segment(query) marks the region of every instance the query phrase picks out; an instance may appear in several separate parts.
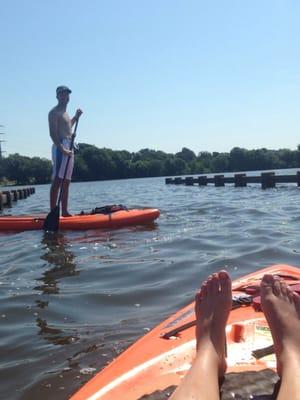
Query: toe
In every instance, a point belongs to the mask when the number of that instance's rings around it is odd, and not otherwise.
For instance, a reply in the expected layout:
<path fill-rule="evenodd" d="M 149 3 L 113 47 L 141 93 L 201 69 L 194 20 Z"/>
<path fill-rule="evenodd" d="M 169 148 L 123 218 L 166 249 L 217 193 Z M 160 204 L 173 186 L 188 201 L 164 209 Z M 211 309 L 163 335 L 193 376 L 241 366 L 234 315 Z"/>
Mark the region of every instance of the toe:
<path fill-rule="evenodd" d="M 265 274 L 262 279 L 262 282 L 263 284 L 272 286 L 274 281 L 274 276 L 271 274 Z"/>
<path fill-rule="evenodd" d="M 229 275 L 226 270 L 224 272 L 223 270 L 219 272 L 220 286 L 222 292 L 226 293 L 231 291 L 231 280 Z"/>
<path fill-rule="evenodd" d="M 293 292 L 293 299 L 295 306 L 296 309 L 299 317 L 300 319 L 300 296 L 297 292 Z"/>
<path fill-rule="evenodd" d="M 274 278 L 272 275 L 268 274 L 267 274 L 265 275 L 264 275 L 261 281 L 261 295 L 264 296 L 269 296 L 273 294 L 273 288 Z"/>
<path fill-rule="evenodd" d="M 218 293 L 219 291 L 219 278 L 217 273 L 214 273 L 212 279 L 212 292 L 214 295 Z"/>
<path fill-rule="evenodd" d="M 206 297 L 207 293 L 207 281 L 204 281 L 199 292 L 198 291 L 199 295 L 199 299 L 204 299 L 202 298 Z"/>
<path fill-rule="evenodd" d="M 292 289 L 288 286 L 287 287 L 287 296 L 290 302 L 292 303 L 293 301 L 293 293 Z"/>
<path fill-rule="evenodd" d="M 284 281 L 280 281 L 280 287 L 281 295 L 284 297 L 288 297 L 288 288 L 285 282 Z"/>
<path fill-rule="evenodd" d="M 212 294 L 213 280 L 213 276 L 209 276 L 207 280 L 207 294 L 210 295 Z"/>
<path fill-rule="evenodd" d="M 202 299 L 202 290 L 200 290 L 196 292 L 195 296 L 195 300 L 196 306 L 200 304 Z"/>
<path fill-rule="evenodd" d="M 273 293 L 278 297 L 282 295 L 281 287 L 281 283 L 279 278 L 276 276 L 274 277 L 273 286 Z"/>

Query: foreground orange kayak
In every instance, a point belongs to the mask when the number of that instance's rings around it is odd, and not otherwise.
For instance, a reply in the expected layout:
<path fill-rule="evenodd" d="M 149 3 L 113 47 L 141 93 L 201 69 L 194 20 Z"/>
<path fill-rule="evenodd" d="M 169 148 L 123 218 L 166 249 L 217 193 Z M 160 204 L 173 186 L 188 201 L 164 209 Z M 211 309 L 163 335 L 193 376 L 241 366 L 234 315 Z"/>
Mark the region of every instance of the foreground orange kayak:
<path fill-rule="evenodd" d="M 59 224 L 59 230 L 80 230 L 104 228 L 114 228 L 132 225 L 138 225 L 152 222 L 159 217 L 160 213 L 158 209 L 153 209 L 140 209 L 122 210 L 114 212 L 110 214 L 99 214 L 101 213 L 92 214 L 76 215 L 69 217 L 60 217 Z M 43 229 L 43 227 L 46 215 L 36 215 L 31 216 L 0 216 L 0 231 L 15 231 L 36 230 Z"/>
<path fill-rule="evenodd" d="M 195 354 L 195 324 L 194 303 L 192 303 L 163 322 L 131 346 L 81 388 L 77 393 L 72 396 L 70 400 L 136 400 L 179 383 L 190 367 Z M 259 287 L 262 276 L 266 273 L 277 274 L 298 292 L 300 281 L 300 269 L 286 265 L 276 265 L 255 272 L 233 281 L 233 305 L 226 330 L 227 334 L 227 356 L 228 372 L 259 371 L 268 368 L 275 370 L 276 363 L 272 348 L 272 338 L 268 325 L 260 308 Z"/>

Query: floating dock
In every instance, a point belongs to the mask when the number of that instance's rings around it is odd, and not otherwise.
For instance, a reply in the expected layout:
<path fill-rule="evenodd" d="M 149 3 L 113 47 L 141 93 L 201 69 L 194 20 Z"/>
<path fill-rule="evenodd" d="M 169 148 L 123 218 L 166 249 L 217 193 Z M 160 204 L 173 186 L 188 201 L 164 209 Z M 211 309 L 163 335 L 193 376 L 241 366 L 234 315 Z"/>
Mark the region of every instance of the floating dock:
<path fill-rule="evenodd" d="M 300 171 L 297 171 L 297 173 L 293 175 L 275 175 L 275 172 L 263 172 L 259 175 L 255 176 L 246 175 L 246 173 L 237 173 L 230 177 L 220 174 L 208 177 L 203 175 L 196 177 L 193 176 L 185 177 L 165 178 L 165 184 L 173 184 L 177 185 L 182 184 L 189 186 L 193 186 L 195 184 L 201 186 L 205 186 L 208 184 L 213 184 L 217 187 L 225 186 L 225 184 L 234 184 L 235 187 L 246 187 L 250 183 L 256 183 L 261 184 L 262 189 L 272 188 L 276 187 L 276 183 L 295 183 L 300 187 Z"/>
<path fill-rule="evenodd" d="M 22 188 L 14 190 L 8 190 L 0 191 L 0 211 L 2 211 L 4 207 L 12 207 L 13 203 L 21 199 L 25 199 L 30 196 L 30 195 L 35 193 L 35 188 L 33 187 L 29 187 L 27 188 Z"/>

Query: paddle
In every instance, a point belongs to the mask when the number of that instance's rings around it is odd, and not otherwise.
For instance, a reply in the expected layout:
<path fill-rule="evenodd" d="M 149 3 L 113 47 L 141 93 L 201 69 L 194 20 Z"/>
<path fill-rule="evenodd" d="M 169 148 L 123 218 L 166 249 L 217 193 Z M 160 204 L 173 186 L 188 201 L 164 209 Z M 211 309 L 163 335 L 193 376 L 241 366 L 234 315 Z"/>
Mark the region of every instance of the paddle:
<path fill-rule="evenodd" d="M 58 199 L 57 204 L 49 213 L 46 218 L 43 227 L 44 231 L 57 232 L 59 227 L 60 209 L 60 204 L 63 191 L 63 186 L 66 176 L 70 159 L 71 156 L 68 156 L 67 162 L 65 168 L 64 175 L 63 179 L 61 183 L 60 191 Z M 71 139 L 70 150 L 73 150 L 74 145 L 74 141 L 76 134 L 79 118 L 79 116 L 76 120 L 74 132 Z"/>

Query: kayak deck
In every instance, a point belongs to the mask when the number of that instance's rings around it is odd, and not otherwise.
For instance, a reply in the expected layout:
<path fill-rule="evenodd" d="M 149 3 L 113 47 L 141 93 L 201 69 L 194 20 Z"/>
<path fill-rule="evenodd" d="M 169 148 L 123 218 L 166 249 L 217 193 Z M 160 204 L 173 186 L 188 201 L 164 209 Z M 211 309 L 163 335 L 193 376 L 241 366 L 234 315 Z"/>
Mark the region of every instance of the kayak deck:
<path fill-rule="evenodd" d="M 90 214 L 76 215 L 69 217 L 60 217 L 59 224 L 59 230 L 80 230 L 104 228 L 116 228 L 124 226 L 136 225 L 150 223 L 159 217 L 160 213 L 158 209 L 148 208 L 150 209 L 140 209 L 122 210 L 114 212 L 110 214 Z M 14 231 L 37 230 L 43 229 L 44 222 L 46 218 L 46 215 L 35 215 L 31 216 L 0 216 L 0 231 Z"/>
<path fill-rule="evenodd" d="M 72 396 L 70 400 L 111 400 L 121 398 L 125 400 L 136 400 L 150 394 L 178 384 L 189 369 L 195 355 L 195 326 L 194 301 L 163 322 L 131 346 L 94 377 Z M 295 285 L 300 283 L 300 269 L 286 265 L 277 265 L 255 272 L 233 282 L 233 307 L 231 311 L 226 329 L 227 343 L 227 361 L 229 373 L 266 370 L 266 368 L 276 370 L 276 360 L 271 347 L 273 343 L 270 330 L 262 312 L 259 308 L 259 299 L 258 299 L 260 280 L 265 273 L 275 274 L 286 280 L 288 284 Z M 252 299 L 256 300 L 255 307 Z"/>

